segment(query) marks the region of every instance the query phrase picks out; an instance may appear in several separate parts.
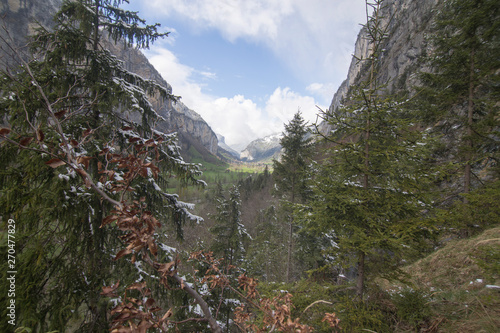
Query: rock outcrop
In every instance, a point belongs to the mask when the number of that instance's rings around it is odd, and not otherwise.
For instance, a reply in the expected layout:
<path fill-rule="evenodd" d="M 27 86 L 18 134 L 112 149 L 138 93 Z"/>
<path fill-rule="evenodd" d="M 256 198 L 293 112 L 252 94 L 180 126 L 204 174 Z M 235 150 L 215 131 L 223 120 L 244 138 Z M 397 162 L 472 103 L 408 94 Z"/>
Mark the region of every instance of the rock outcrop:
<path fill-rule="evenodd" d="M 241 154 L 226 144 L 225 139 L 225 137 L 219 134 L 217 134 L 219 149 L 219 151 L 220 153 L 222 149 L 225 152 L 231 157 L 239 159 L 240 155 Z"/>
<path fill-rule="evenodd" d="M 430 26 L 438 0 L 386 0 L 383 4 L 382 14 L 383 18 L 383 25 L 388 27 L 388 37 L 383 44 L 378 73 L 380 82 L 386 82 L 390 91 L 402 89 L 411 89 L 416 79 L 415 72 L 422 70 L 423 63 L 418 59 L 427 52 L 428 45 L 425 38 Z M 370 48 L 366 28 L 362 28 L 355 44 L 354 57 L 350 66 L 346 80 L 341 85 L 335 94 L 329 110 L 334 110 L 340 105 L 352 86 L 360 82 L 363 75 L 363 63 L 355 59 L 367 58 Z M 322 129 L 326 130 L 326 125 L 322 124 Z"/>

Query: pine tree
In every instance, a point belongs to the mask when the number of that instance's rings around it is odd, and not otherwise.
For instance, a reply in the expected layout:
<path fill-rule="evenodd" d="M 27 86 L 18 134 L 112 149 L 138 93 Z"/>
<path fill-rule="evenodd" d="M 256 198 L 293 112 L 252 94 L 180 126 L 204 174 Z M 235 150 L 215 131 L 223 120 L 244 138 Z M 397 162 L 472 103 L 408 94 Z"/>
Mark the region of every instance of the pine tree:
<path fill-rule="evenodd" d="M 228 198 L 222 196 L 218 198 L 217 211 L 215 217 L 215 224 L 209 231 L 215 236 L 214 241 L 211 247 L 215 254 L 223 257 L 227 266 L 240 266 L 245 254 L 245 242 L 250 238 L 247 232 L 241 221 L 241 202 L 239 190 L 237 186 L 233 186 L 229 191 Z"/>
<path fill-rule="evenodd" d="M 405 101 L 389 96 L 383 83 L 378 82 L 377 73 L 380 51 L 387 34 L 385 21 L 381 14 L 382 1 L 366 2 L 374 10 L 365 27 L 365 33 L 370 43 L 370 51 L 367 58 L 357 60 L 364 63 L 361 83 L 352 88 L 348 97 L 340 107 L 331 112 L 325 111 L 321 116 L 330 124 L 332 131 L 324 136 L 330 147 L 325 153 L 325 157 L 314 172 L 314 196 L 304 218 L 308 230 L 335 235 L 336 246 L 331 249 L 339 263 L 354 264 L 357 270 L 356 291 L 358 298 L 363 299 L 367 272 L 375 273 L 382 266 L 388 270 L 403 252 L 404 248 L 413 244 L 420 232 L 427 230 L 418 218 L 426 203 L 427 170 L 425 160 L 428 148 L 425 138 L 425 132 L 419 132 Z"/>
<path fill-rule="evenodd" d="M 236 277 L 234 268 L 241 267 L 246 253 L 245 244 L 250 238 L 244 226 L 241 222 L 241 201 L 239 187 L 233 186 L 229 191 L 227 199 L 221 193 L 217 199 L 218 203 L 216 207 L 215 224 L 209 231 L 215 236 L 211 248 L 215 256 L 223 258 L 223 262 L 220 268 L 236 288 L 237 275 Z M 219 289 L 214 289 L 210 292 L 215 296 L 216 301 L 214 307 L 218 307 L 219 321 L 225 321 L 226 325 L 226 332 L 230 332 L 230 321 L 237 305 L 230 301 L 234 294 L 231 288 L 224 287 Z"/>
<path fill-rule="evenodd" d="M 288 228 L 280 222 L 278 209 L 274 204 L 260 211 L 257 217 L 256 226 L 254 232 L 255 236 L 250 244 L 246 260 L 249 275 L 256 277 L 260 276 L 262 280 L 270 282 L 280 282 L 286 280 L 286 272 L 287 262 L 283 260 L 287 255 L 288 248 L 287 244 L 283 239 L 283 235 L 287 234 Z"/>
<path fill-rule="evenodd" d="M 1 84 L 4 97 L 1 101 L 2 119 L 8 123 L 8 129 L 2 129 L 2 145 L 0 150 L 2 223 L 11 217 L 17 221 L 18 301 L 24 305 L 18 308 L 18 324 L 33 328 L 38 331 L 63 330 L 75 316 L 81 316 L 71 324 L 86 332 L 107 330 L 109 300 L 101 295 L 103 282 L 109 285 L 120 279 L 125 284 L 149 278 L 145 268 L 139 270 L 124 261 L 111 261 L 122 244 L 117 238 L 122 232 L 101 227 L 105 216 L 110 214 L 113 205 L 131 199 L 145 206 L 163 221 L 172 221 L 180 235 L 184 217 L 196 218 L 187 211 L 192 205 L 181 202 L 176 195 L 165 192 L 168 177 L 174 175 L 183 180 L 197 183 L 198 166 L 183 162 L 174 136 L 154 131 L 154 124 L 161 119 L 148 100 L 153 93 L 168 99 L 175 99 L 167 89 L 126 70 L 121 62 L 106 49 L 105 40 L 109 36 L 113 42 L 125 42 L 128 46 L 145 47 L 163 35 L 156 31 L 157 25 L 141 27 L 144 22 L 135 13 L 122 10 L 118 7 L 123 1 L 99 0 L 88 1 L 82 0 L 64 3 L 56 18 L 56 25 L 53 31 L 40 28 L 31 43 L 33 58 L 18 69 L 2 74 Z M 151 159 L 136 156 L 114 169 L 109 166 L 131 152 L 144 151 L 154 146 L 157 157 L 163 161 L 156 170 Z M 146 165 L 140 172 L 143 180 L 130 183 L 124 178 L 128 162 Z M 134 192 L 124 191 L 119 195 L 110 186 L 120 182 Z M 162 141 L 164 148 L 157 148 Z"/>
<path fill-rule="evenodd" d="M 311 157 L 311 148 L 310 150 L 311 139 L 305 136 L 308 132 L 305 121 L 302 117 L 299 110 L 290 122 L 285 125 L 285 130 L 282 138 L 280 142 L 283 152 L 279 161 L 273 160 L 273 175 L 276 185 L 276 193 L 282 196 L 283 201 L 288 208 L 289 223 L 287 265 L 286 281 L 289 282 L 291 278 L 293 243 L 293 230 L 294 226 L 293 219 L 293 205 L 306 199 L 309 193 L 306 180 L 308 168 Z"/>
<path fill-rule="evenodd" d="M 463 182 L 462 193 L 469 193 L 474 184 L 474 179 L 480 179 L 474 171 L 489 167 L 498 159 L 498 146 L 499 107 L 497 103 L 500 91 L 498 88 L 500 61 L 495 55 L 500 52 L 499 34 L 500 11 L 497 0 L 446 0 L 442 5 L 438 14 L 431 38 L 432 51 L 428 59 L 432 72 L 422 74 L 422 98 L 418 101 L 425 107 L 424 120 L 447 137 L 451 137 L 452 144 L 447 144 L 444 151 L 447 155 L 446 159 L 451 159 L 461 167 L 457 174 L 461 175 Z"/>

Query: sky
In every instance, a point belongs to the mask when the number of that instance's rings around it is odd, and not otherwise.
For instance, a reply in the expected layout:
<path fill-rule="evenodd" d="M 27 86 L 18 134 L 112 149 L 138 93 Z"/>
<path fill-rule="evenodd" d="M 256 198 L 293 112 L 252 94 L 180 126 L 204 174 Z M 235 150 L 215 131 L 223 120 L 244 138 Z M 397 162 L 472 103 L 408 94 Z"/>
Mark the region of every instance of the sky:
<path fill-rule="evenodd" d="M 298 110 L 309 124 L 315 123 L 319 108 L 328 109 L 335 92 L 346 77 L 360 25 L 366 20 L 365 0 L 133 0 L 125 8 L 136 11 L 150 24 L 161 23 L 160 32 L 170 32 L 168 37 L 155 42 L 144 54 L 171 86 L 175 95 L 179 95 L 186 106 L 200 114 L 215 132 L 224 136 L 226 144 L 240 152 L 252 140 L 283 131 L 285 126 Z"/>

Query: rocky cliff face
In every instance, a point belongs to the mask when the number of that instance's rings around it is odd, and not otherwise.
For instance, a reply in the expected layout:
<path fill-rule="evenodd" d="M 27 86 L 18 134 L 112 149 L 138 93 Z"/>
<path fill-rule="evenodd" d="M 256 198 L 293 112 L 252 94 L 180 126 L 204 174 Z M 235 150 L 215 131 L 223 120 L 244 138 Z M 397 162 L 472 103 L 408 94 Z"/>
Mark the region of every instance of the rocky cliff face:
<path fill-rule="evenodd" d="M 199 141 L 206 150 L 215 155 L 217 154 L 218 144 L 217 135 L 199 114 L 185 106 L 181 101 L 174 103 L 170 101 L 164 101 L 152 96 L 151 100 L 156 110 L 167 121 L 161 122 L 157 125 L 157 129 L 166 133 L 175 132 L 179 133 L 179 137 L 181 144 L 185 146 L 193 140 Z M 156 69 L 152 66 L 144 55 L 138 50 L 129 48 L 122 46 L 109 43 L 108 48 L 119 58 L 124 61 L 126 69 L 139 75 L 147 79 L 153 80 L 172 91 L 171 87 L 162 77 Z"/>
<path fill-rule="evenodd" d="M 4 17 L 3 24 L 6 29 L 0 29 L 0 36 L 7 40 L 12 39 L 18 45 L 23 45 L 28 35 L 32 33 L 38 22 L 44 26 L 48 27 L 52 26 L 52 18 L 58 9 L 63 0 L 1 0 L 2 6 L 0 16 Z M 215 155 L 217 154 L 218 141 L 216 135 L 200 115 L 186 107 L 182 102 L 173 103 L 169 101 L 165 101 L 152 97 L 152 103 L 157 111 L 165 120 L 157 125 L 157 129 L 167 133 L 178 132 L 181 145 L 186 147 L 194 141 L 199 141 L 206 150 Z M 119 58 L 123 60 L 127 69 L 147 79 L 154 80 L 171 90 L 171 86 L 167 83 L 139 50 L 108 43 L 107 47 Z M 5 48 L 2 44 L 2 66 L 10 66 L 15 65 L 15 61 L 5 54 Z"/>
<path fill-rule="evenodd" d="M 422 70 L 422 64 L 419 57 L 426 53 L 428 46 L 425 38 L 431 23 L 438 0 L 385 0 L 382 11 L 384 26 L 388 26 L 388 37 L 384 43 L 378 75 L 381 82 L 387 82 L 389 90 L 410 89 L 416 81 L 415 72 Z M 363 75 L 363 63 L 353 58 L 348 73 L 347 79 L 343 82 L 334 96 L 330 108 L 333 112 L 340 104 L 343 98 L 348 94 L 350 87 L 358 83 Z M 370 50 L 370 46 L 366 36 L 366 28 L 360 30 L 355 46 L 354 56 L 358 58 L 366 58 Z M 328 129 L 326 124 L 321 124 L 321 130 L 325 133 Z"/>
<path fill-rule="evenodd" d="M 219 134 L 217 134 L 219 149 L 220 151 L 218 152 L 226 152 L 228 155 L 238 159 L 240 157 L 240 153 L 235 150 L 226 144 L 225 139 L 225 137 Z"/>

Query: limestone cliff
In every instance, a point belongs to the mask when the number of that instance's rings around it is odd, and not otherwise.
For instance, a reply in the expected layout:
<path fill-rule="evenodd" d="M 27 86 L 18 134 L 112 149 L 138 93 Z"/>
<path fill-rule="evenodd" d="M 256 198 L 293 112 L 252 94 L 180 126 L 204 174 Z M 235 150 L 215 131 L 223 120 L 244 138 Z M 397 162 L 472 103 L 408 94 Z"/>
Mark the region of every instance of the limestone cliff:
<path fill-rule="evenodd" d="M 388 26 L 388 37 L 384 42 L 378 74 L 381 82 L 387 82 L 389 90 L 410 89 L 416 79 L 416 73 L 422 69 L 422 63 L 419 58 L 426 53 L 428 45 L 426 39 L 438 0 L 385 0 L 383 6 L 382 13 L 384 24 Z M 364 74 L 363 63 L 353 58 L 346 79 L 335 93 L 329 110 L 335 110 L 340 104 L 343 98 L 348 94 L 350 87 L 358 83 Z M 355 43 L 354 56 L 358 58 L 367 58 L 370 46 L 366 35 L 366 29 L 362 28 Z M 328 131 L 327 124 L 321 124 L 321 131 Z"/>
<path fill-rule="evenodd" d="M 161 122 L 157 125 L 157 129 L 164 132 L 177 132 L 182 145 L 186 147 L 193 139 L 199 141 L 206 150 L 215 155 L 217 154 L 218 140 L 216 134 L 200 115 L 186 106 L 180 101 L 173 103 L 170 101 L 164 101 L 152 96 L 151 100 L 157 112 L 167 121 Z M 139 75 L 147 79 L 153 80 L 172 91 L 171 87 L 162 77 L 159 73 L 139 50 L 109 43 L 108 48 L 119 58 L 124 61 L 126 69 Z"/>
<path fill-rule="evenodd" d="M 28 35 L 32 33 L 39 24 L 49 28 L 53 23 L 52 19 L 63 0 L 1 0 L 0 16 L 3 17 L 3 25 L 6 29 L 0 29 L 0 36 L 7 40 L 12 39 L 19 46 L 24 44 Z M 166 133 L 178 132 L 181 145 L 187 148 L 193 141 L 199 141 L 201 145 L 197 144 L 216 156 L 218 144 L 217 136 L 203 118 L 194 111 L 189 109 L 181 102 L 174 103 L 153 98 L 152 103 L 157 111 L 166 121 L 159 123 L 157 129 Z M 171 91 L 171 86 L 167 83 L 139 50 L 125 47 L 111 43 L 107 43 L 106 47 L 112 51 L 117 57 L 123 60 L 127 69 L 147 79 L 155 80 Z M 2 67 L 15 65 L 14 57 L 9 57 L 4 44 L 0 52 Z"/>

